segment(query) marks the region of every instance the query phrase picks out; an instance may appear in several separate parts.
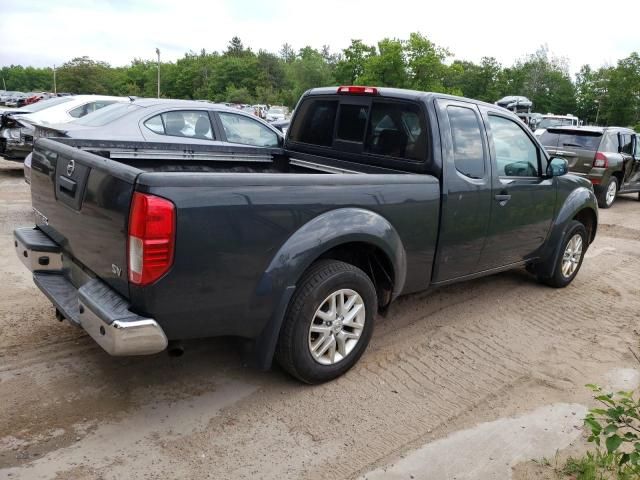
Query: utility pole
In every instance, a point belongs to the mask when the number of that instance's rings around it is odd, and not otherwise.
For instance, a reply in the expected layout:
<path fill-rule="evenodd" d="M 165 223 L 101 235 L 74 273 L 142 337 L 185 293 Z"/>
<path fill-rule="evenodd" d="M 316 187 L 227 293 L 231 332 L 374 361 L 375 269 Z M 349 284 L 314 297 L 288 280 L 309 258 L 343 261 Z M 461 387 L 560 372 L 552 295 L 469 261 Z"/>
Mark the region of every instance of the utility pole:
<path fill-rule="evenodd" d="M 157 97 L 160 98 L 160 52 L 159 48 L 156 48 L 157 60 Z"/>
<path fill-rule="evenodd" d="M 3 84 L 3 90 L 6 91 L 6 85 L 4 77 L 2 78 Z"/>
<path fill-rule="evenodd" d="M 54 94 L 57 95 L 57 91 L 56 74 L 56 67 L 54 63 L 53 68 L 53 82 Z"/>
<path fill-rule="evenodd" d="M 594 101 L 597 105 L 597 111 L 596 115 L 595 124 L 597 127 L 598 123 L 599 111 L 600 107 L 600 103 L 598 99 L 597 99 Z"/>

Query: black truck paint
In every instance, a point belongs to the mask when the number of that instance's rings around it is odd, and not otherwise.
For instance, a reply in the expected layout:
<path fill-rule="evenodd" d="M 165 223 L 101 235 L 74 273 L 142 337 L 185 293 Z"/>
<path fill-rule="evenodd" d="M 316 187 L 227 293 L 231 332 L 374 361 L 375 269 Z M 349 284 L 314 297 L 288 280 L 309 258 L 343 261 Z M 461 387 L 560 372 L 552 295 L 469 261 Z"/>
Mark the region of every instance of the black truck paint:
<path fill-rule="evenodd" d="M 569 230 L 579 223 L 586 229 L 586 248 L 596 235 L 597 207 L 591 183 L 574 175 L 552 175 L 549 157 L 524 124 L 520 127 L 538 156 L 537 176 L 498 176 L 495 150 L 501 150 L 490 123 L 496 116 L 519 125 L 517 117 L 493 105 L 446 95 L 380 88 L 373 95 L 337 94 L 335 87 L 308 91 L 300 100 L 283 150 L 224 146 L 210 147 L 52 139 L 37 139 L 32 160 L 32 198 L 37 228 L 58 246 L 65 266 L 62 270 L 32 268 L 36 276 L 57 275 L 76 288 L 100 283 L 140 318 L 154 319 L 169 340 L 228 335 L 243 337 L 254 342 L 252 362 L 264 368 L 270 367 L 283 322 L 299 281 L 319 259 L 333 259 L 356 265 L 372 279 L 382 309 L 398 296 L 525 265 L 543 280 L 554 276 Z M 403 138 L 426 135 L 422 162 L 391 155 L 367 154 L 361 142 L 334 141 L 329 145 L 314 145 L 296 141 L 296 123 L 305 126 L 304 101 L 325 100 L 371 112 L 374 105 L 391 103 L 423 116 L 409 127 Z M 127 282 L 127 233 L 129 209 L 134 190 L 171 200 L 176 207 L 175 252 L 171 271 L 150 286 L 141 287 Z M 475 161 L 482 163 L 483 174 L 473 177 L 462 174 L 456 160 L 449 115 L 451 106 L 467 109 L 463 114 L 476 116 L 482 149 Z M 37 242 L 32 245 L 16 231 L 16 247 L 40 251 Z M 102 321 L 110 323 L 114 318 L 102 316 Z M 150 153 L 161 150 L 163 158 Z M 69 318 L 82 325 L 82 318 Z"/>

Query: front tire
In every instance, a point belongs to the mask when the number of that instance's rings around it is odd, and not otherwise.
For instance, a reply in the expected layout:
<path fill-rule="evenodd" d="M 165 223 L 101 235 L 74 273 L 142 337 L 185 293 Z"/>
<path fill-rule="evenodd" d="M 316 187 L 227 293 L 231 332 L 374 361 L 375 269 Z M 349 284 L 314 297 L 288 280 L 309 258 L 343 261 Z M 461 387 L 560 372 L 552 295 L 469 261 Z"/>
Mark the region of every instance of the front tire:
<path fill-rule="evenodd" d="M 611 175 L 610 179 L 605 188 L 601 191 L 597 197 L 599 207 L 605 209 L 610 208 L 614 203 L 616 199 L 619 187 L 618 180 L 615 176 Z"/>
<path fill-rule="evenodd" d="M 573 219 L 569 226 L 561 244 L 561 252 L 556 261 L 552 276 L 540 279 L 545 283 L 555 288 L 563 288 L 570 284 L 577 274 L 581 267 L 588 244 L 587 231 L 583 224 Z"/>
<path fill-rule="evenodd" d="M 290 374 L 302 381 L 311 384 L 321 383 L 334 379 L 348 371 L 359 359 L 366 349 L 373 332 L 375 314 L 377 310 L 377 298 L 375 289 L 369 277 L 360 269 L 350 264 L 333 260 L 322 260 L 311 266 L 299 282 L 284 319 L 275 355 L 277 362 Z"/>

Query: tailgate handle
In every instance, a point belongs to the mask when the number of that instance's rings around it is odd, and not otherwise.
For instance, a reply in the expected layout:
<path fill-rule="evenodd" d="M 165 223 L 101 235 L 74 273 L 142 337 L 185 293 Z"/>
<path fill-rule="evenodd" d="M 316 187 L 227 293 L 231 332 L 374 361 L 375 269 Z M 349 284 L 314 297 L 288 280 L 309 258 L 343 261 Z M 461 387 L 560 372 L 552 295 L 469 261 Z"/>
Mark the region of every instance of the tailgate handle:
<path fill-rule="evenodd" d="M 75 195 L 77 184 L 75 181 L 63 176 L 59 176 L 59 184 L 60 190 L 69 195 L 73 197 Z"/>

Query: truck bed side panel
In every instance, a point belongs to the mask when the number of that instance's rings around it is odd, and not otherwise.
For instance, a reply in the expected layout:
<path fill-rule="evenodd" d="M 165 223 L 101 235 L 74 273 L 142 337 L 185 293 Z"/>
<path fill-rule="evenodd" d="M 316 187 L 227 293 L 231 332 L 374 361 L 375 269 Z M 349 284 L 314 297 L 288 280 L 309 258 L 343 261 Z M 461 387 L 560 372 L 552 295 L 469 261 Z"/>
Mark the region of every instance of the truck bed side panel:
<path fill-rule="evenodd" d="M 279 292 L 259 284 L 261 277 L 283 244 L 301 227 L 317 216 L 334 209 L 352 207 L 370 210 L 385 218 L 398 232 L 406 253 L 407 272 L 403 293 L 427 288 L 431 274 L 438 224 L 440 190 L 436 178 L 426 175 L 270 175 L 185 175 L 165 174 L 142 174 L 137 188 L 172 200 L 177 208 L 177 232 L 175 261 L 171 271 L 153 286 L 142 289 L 131 287 L 131 299 L 136 308 L 158 320 L 169 338 L 183 338 L 222 335 L 238 335 L 251 338 L 259 334 L 278 301 Z M 316 238 L 317 245 L 321 245 L 324 238 Z M 293 286 L 297 279 L 290 279 Z"/>

